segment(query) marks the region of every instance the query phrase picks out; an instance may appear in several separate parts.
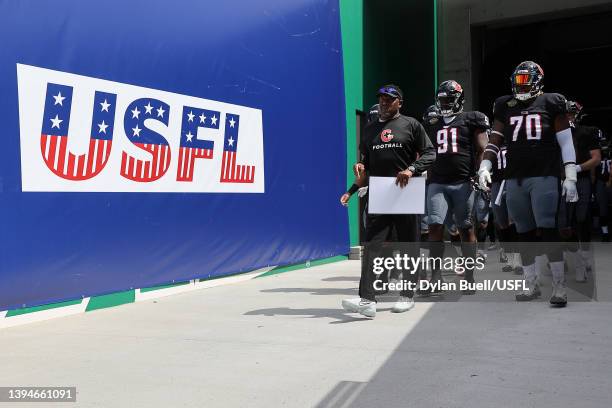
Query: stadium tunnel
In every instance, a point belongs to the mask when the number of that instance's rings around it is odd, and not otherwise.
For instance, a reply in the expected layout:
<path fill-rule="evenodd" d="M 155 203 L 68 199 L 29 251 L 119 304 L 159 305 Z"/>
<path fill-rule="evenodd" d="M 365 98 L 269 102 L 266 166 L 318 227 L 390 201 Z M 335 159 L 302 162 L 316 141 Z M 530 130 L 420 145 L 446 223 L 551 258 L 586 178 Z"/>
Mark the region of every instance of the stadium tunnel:
<path fill-rule="evenodd" d="M 490 115 L 494 98 L 510 93 L 509 76 L 516 65 L 523 60 L 537 61 L 545 71 L 544 92 L 557 92 L 584 105 L 586 114 L 584 123 L 600 127 L 608 135 L 612 134 L 612 102 L 605 91 L 609 70 L 607 62 L 612 49 L 612 3 L 599 1 L 540 1 L 536 2 L 521 0 L 509 2 L 442 0 L 438 6 L 439 13 L 441 52 L 440 80 L 449 79 L 455 76 L 466 88 L 467 107 L 480 110 Z M 463 30 L 457 25 L 463 20 Z"/>
<path fill-rule="evenodd" d="M 350 4 L 359 4 L 362 12 L 362 45 L 360 59 L 362 86 L 358 91 L 357 105 L 356 137 L 352 140 L 349 132 L 349 164 L 358 156 L 357 148 L 361 129 L 365 124 L 365 111 L 376 102 L 375 89 L 384 81 L 394 81 L 404 90 L 405 98 L 402 113 L 419 118 L 424 110 L 434 102 L 434 94 L 438 83 L 451 78 L 462 84 L 466 97 L 466 110 L 476 109 L 491 116 L 493 102 L 498 96 L 510 94 L 509 76 L 518 63 L 525 60 L 534 60 L 542 66 L 545 72 L 544 91 L 561 93 L 569 99 L 579 101 L 585 108 L 586 115 L 583 123 L 601 128 L 608 137 L 612 136 L 612 102 L 606 93 L 608 72 L 607 61 L 612 50 L 612 2 L 599 0 L 515 0 L 511 2 L 500 0 L 422 0 L 409 2 L 398 0 L 361 1 Z M 358 221 L 363 210 L 363 199 L 360 208 L 351 208 L 351 245 L 358 243 Z M 348 182 L 352 179 L 351 171 L 347 168 Z M 352 120 L 347 115 L 347 124 Z"/>

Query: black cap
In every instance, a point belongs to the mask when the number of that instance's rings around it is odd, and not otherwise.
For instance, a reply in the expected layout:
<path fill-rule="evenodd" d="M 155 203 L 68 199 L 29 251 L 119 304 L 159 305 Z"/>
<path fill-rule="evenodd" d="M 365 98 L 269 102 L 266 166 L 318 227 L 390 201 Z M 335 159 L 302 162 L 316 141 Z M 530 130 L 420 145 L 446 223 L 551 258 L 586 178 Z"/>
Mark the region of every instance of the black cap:
<path fill-rule="evenodd" d="M 388 84 L 378 89 L 377 96 L 384 95 L 388 95 L 395 98 L 400 98 L 398 99 L 403 100 L 403 93 L 401 89 L 396 85 L 392 84 Z"/>

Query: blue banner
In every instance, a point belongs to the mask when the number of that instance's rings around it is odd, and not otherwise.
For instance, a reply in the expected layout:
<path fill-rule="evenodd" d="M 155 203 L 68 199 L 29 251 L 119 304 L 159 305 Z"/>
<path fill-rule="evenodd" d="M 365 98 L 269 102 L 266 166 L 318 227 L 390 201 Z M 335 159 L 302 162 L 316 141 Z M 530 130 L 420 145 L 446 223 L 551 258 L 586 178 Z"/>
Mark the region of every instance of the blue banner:
<path fill-rule="evenodd" d="M 0 124 L 3 130 L 0 154 L 0 310 L 55 302 L 178 281 L 234 274 L 272 265 L 283 265 L 348 253 L 347 214 L 337 201 L 345 186 L 346 152 L 343 78 L 338 1 L 310 0 L 213 1 L 181 0 L 175 2 L 110 0 L 102 3 L 76 0 L 48 2 L 22 0 L 0 3 L 0 36 L 3 40 L 0 56 Z"/>

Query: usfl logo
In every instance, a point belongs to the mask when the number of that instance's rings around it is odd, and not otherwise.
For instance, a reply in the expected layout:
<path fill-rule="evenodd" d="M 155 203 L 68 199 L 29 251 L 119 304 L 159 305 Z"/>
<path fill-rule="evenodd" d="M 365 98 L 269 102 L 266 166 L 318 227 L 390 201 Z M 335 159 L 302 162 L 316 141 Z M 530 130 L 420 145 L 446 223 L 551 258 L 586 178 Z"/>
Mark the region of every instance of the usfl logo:
<path fill-rule="evenodd" d="M 145 192 L 264 192 L 263 139 L 261 110 L 209 100 L 18 64 L 22 191 Z"/>

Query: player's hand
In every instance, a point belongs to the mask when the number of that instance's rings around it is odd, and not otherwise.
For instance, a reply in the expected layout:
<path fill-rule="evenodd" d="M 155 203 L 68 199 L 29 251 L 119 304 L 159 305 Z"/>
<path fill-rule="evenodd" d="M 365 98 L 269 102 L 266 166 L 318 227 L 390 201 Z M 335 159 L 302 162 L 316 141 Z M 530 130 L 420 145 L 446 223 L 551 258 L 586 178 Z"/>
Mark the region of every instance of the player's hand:
<path fill-rule="evenodd" d="M 478 171 L 478 184 L 481 190 L 485 191 L 489 191 L 489 185 L 491 182 L 491 173 L 492 165 L 489 160 L 483 160 Z"/>
<path fill-rule="evenodd" d="M 576 186 L 576 182 L 572 180 L 565 179 L 563 182 L 562 189 L 562 195 L 566 197 L 566 202 L 577 202 L 579 197 L 578 198 L 578 194 Z"/>
<path fill-rule="evenodd" d="M 405 170 L 403 171 L 398 173 L 397 175 L 395 184 L 400 186 L 400 188 L 404 188 L 408 183 L 409 179 L 413 176 L 413 173 L 409 170 Z"/>
<path fill-rule="evenodd" d="M 491 182 L 491 176 L 490 172 L 486 169 L 480 169 L 478 173 L 478 184 L 480 188 L 484 191 L 488 191 L 490 190 L 489 185 Z"/>
<path fill-rule="evenodd" d="M 343 206 L 347 207 L 348 205 L 349 200 L 351 196 L 349 193 L 345 193 L 341 196 L 340 201 L 340 202 Z"/>
<path fill-rule="evenodd" d="M 360 178 L 363 173 L 364 175 L 365 171 L 365 166 L 361 163 L 356 163 L 353 167 L 353 172 L 355 176 L 355 177 Z"/>

